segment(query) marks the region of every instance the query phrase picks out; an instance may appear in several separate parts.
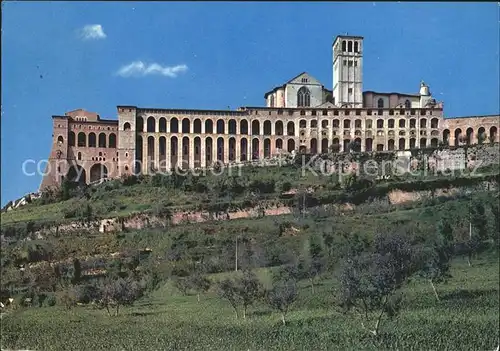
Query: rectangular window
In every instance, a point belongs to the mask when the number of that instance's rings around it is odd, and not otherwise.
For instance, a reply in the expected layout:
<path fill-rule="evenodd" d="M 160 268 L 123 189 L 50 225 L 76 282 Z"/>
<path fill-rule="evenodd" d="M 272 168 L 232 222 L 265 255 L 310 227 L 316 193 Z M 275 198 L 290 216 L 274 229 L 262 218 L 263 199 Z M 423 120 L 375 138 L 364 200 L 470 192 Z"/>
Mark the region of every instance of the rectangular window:
<path fill-rule="evenodd" d="M 347 60 L 343 60 L 343 65 L 346 66 L 347 64 Z"/>
<path fill-rule="evenodd" d="M 357 67 L 358 65 L 357 66 L 357 61 L 354 61 L 354 66 Z"/>
<path fill-rule="evenodd" d="M 353 93 L 353 89 L 352 88 L 348 88 L 348 94 L 352 94 Z"/>

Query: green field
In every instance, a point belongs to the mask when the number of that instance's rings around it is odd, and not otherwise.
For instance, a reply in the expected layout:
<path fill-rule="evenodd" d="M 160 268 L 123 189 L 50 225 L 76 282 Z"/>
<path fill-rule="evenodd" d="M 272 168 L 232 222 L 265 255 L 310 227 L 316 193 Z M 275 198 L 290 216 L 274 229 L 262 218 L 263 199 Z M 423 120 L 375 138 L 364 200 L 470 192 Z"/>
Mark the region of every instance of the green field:
<path fill-rule="evenodd" d="M 263 302 L 251 307 L 246 320 L 236 318 L 230 305 L 210 292 L 197 302 L 196 296 L 184 296 L 167 284 L 132 307 L 124 308 L 118 316 L 109 317 L 105 311 L 81 305 L 69 311 L 59 306 L 17 310 L 2 317 L 2 347 L 17 349 L 23 348 L 37 350 L 382 350 L 493 350 L 498 344 L 499 308 L 499 261 L 496 255 L 476 261 L 471 268 L 461 258 L 454 261 L 452 268 L 453 277 L 448 283 L 436 285 L 441 297 L 441 303 L 435 300 L 430 287 L 424 280 L 413 280 L 404 290 L 404 306 L 401 314 L 392 320 L 383 320 L 381 328 L 381 334 L 376 338 L 367 334 L 361 327 L 359 317 L 349 314 L 345 316 L 335 303 L 336 280 L 327 276 L 319 283 L 314 296 L 306 282 L 301 282 L 299 296 L 287 318 L 289 324 L 282 326 L 278 313 L 271 311 Z M 265 284 L 267 271 L 261 270 L 258 275 Z"/>

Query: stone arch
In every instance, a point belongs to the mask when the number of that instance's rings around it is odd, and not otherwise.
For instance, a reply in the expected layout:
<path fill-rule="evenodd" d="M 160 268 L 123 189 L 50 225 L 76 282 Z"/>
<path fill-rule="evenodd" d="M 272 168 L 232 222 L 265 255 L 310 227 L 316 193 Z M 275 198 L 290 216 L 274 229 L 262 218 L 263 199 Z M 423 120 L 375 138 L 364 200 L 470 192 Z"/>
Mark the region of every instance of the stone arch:
<path fill-rule="evenodd" d="M 282 136 L 283 134 L 283 122 L 281 121 L 276 121 L 275 126 L 275 135 L 279 135 Z"/>
<path fill-rule="evenodd" d="M 170 119 L 170 133 L 179 133 L 179 122 L 177 118 L 175 117 L 174 117 Z"/>
<path fill-rule="evenodd" d="M 86 174 L 85 170 L 82 166 L 73 164 L 69 169 L 67 173 L 65 178 L 71 182 L 75 182 L 81 184 L 85 184 L 86 182 Z"/>
<path fill-rule="evenodd" d="M 145 131 L 144 130 L 144 121 L 142 117 L 137 117 L 136 122 L 136 131 L 141 132 Z"/>
<path fill-rule="evenodd" d="M 275 148 L 278 150 L 282 150 L 283 148 L 283 140 L 279 138 L 278 137 L 275 141 Z"/>
<path fill-rule="evenodd" d="M 86 147 L 86 137 L 85 133 L 81 132 L 79 133 L 78 134 L 78 140 L 77 140 L 79 148 L 80 147 Z"/>
<path fill-rule="evenodd" d="M 213 134 L 213 121 L 211 119 L 207 119 L 205 122 L 205 134 Z"/>
<path fill-rule="evenodd" d="M 477 135 L 477 140 L 479 144 L 483 143 L 487 137 L 484 127 L 480 127 L 478 130 Z"/>
<path fill-rule="evenodd" d="M 469 127 L 466 131 L 466 141 L 467 145 L 468 145 L 472 144 L 474 132 L 473 128 Z"/>
<path fill-rule="evenodd" d="M 193 132 L 197 134 L 199 134 L 203 131 L 202 130 L 201 126 L 202 128 L 201 120 L 197 118 L 197 119 L 194 120 L 193 125 Z M 200 142 L 201 144 L 201 141 Z"/>
<path fill-rule="evenodd" d="M 197 136 L 197 137 L 194 138 L 194 167 L 198 168 L 201 167 L 201 138 Z M 196 119 L 195 121 L 195 131 L 196 129 Z M 200 122 L 200 128 L 201 126 L 201 120 Z"/>
<path fill-rule="evenodd" d="M 231 137 L 228 142 L 229 150 L 229 161 L 235 161 L 236 157 L 236 139 L 233 137 Z M 236 131 L 236 125 L 233 127 L 235 128 L 234 131 Z"/>
<path fill-rule="evenodd" d="M 264 141 L 264 158 L 269 158 L 271 155 L 271 143 L 269 138 L 265 138 Z"/>
<path fill-rule="evenodd" d="M 439 126 L 439 122 L 438 118 L 432 118 L 431 121 L 431 128 L 433 129 L 437 129 Z"/>
<path fill-rule="evenodd" d="M 287 151 L 290 152 L 294 151 L 295 149 L 295 143 L 294 139 L 288 139 L 287 144 Z"/>
<path fill-rule="evenodd" d="M 112 133 L 109 134 L 109 138 L 108 147 L 111 148 L 116 148 L 116 134 Z"/>
<path fill-rule="evenodd" d="M 225 132 L 225 124 L 224 120 L 220 119 L 216 121 L 216 133 L 219 134 L 224 134 Z"/>
<path fill-rule="evenodd" d="M 410 141 L 410 146 L 409 144 L 410 149 L 415 149 L 416 147 L 416 138 L 410 138 L 409 143 Z"/>
<path fill-rule="evenodd" d="M 427 119 L 425 118 L 421 118 L 420 121 L 420 128 L 426 128 L 427 123 Z"/>
<path fill-rule="evenodd" d="M 100 133 L 98 137 L 98 147 L 101 148 L 106 148 L 106 135 L 104 133 Z"/>
<path fill-rule="evenodd" d="M 371 138 L 367 138 L 365 141 L 365 149 L 368 153 L 369 152 L 373 151 L 373 139 Z"/>
<path fill-rule="evenodd" d="M 240 121 L 240 134 L 244 135 L 248 135 L 248 121 L 244 119 Z"/>
<path fill-rule="evenodd" d="M 257 120 L 253 120 L 255 121 L 252 121 L 251 131 L 252 135 L 260 135 L 260 122 Z M 252 142 L 253 144 L 253 141 Z M 253 154 L 253 151 L 252 152 Z"/>
<path fill-rule="evenodd" d="M 129 122 L 125 122 L 127 123 L 124 123 L 123 127 L 124 131 L 128 131 L 131 130 L 131 126 Z"/>
<path fill-rule="evenodd" d="M 389 139 L 388 142 L 388 150 L 392 151 L 393 150 L 395 149 L 395 140 L 393 139 Z"/>
<path fill-rule="evenodd" d="M 159 120 L 159 132 L 162 133 L 166 133 L 167 131 L 167 122 L 165 117 L 161 117 Z"/>
<path fill-rule="evenodd" d="M 458 129 L 455 129 L 454 133 L 455 141 L 455 146 L 458 146 L 460 144 L 461 140 L 462 130 L 460 128 L 456 128 Z"/>
<path fill-rule="evenodd" d="M 159 166 L 160 170 L 165 171 L 167 170 L 167 161 L 166 138 L 165 136 L 161 136 L 159 139 L 159 160 L 160 164 Z"/>
<path fill-rule="evenodd" d="M 154 170 L 155 152 L 155 139 L 152 135 L 147 138 L 147 158 L 148 170 L 152 171 Z"/>
<path fill-rule="evenodd" d="M 406 145 L 405 142 L 406 144 L 405 138 L 399 138 L 398 147 L 399 150 L 405 150 Z"/>
<path fill-rule="evenodd" d="M 266 135 L 271 135 L 271 122 L 267 120 L 268 121 L 264 121 L 263 128 L 263 134 Z"/>
<path fill-rule="evenodd" d="M 213 140 L 211 137 L 207 137 L 205 140 L 205 157 L 206 163 L 207 165 L 211 165 L 213 162 Z"/>
<path fill-rule="evenodd" d="M 108 177 L 108 172 L 107 167 L 103 164 L 99 163 L 95 163 L 90 169 L 90 183 L 104 179 Z"/>
<path fill-rule="evenodd" d="M 135 167 L 135 171 L 136 175 L 141 173 L 143 158 L 143 139 L 141 135 L 137 135 L 136 138 L 136 150 L 135 154 L 136 154 Z"/>
<path fill-rule="evenodd" d="M 294 122 L 291 121 L 287 123 L 287 135 L 290 136 L 294 136 L 295 134 L 295 126 Z"/>
<path fill-rule="evenodd" d="M 228 123 L 228 134 L 234 135 L 237 134 L 237 125 L 236 120 L 232 119 L 230 119 Z"/>
<path fill-rule="evenodd" d="M 317 143 L 317 139 L 315 138 L 311 138 L 310 143 L 310 153 L 315 154 L 317 154 L 317 145 L 318 147 Z"/>
<path fill-rule="evenodd" d="M 439 142 L 438 138 L 432 138 L 431 141 L 431 147 L 437 147 Z"/>
<path fill-rule="evenodd" d="M 181 168 L 184 169 L 189 169 L 190 159 L 190 141 L 189 137 L 185 136 L 182 139 L 182 163 Z"/>
<path fill-rule="evenodd" d="M 71 131 L 70 133 L 69 131 L 68 140 L 68 145 L 71 146 L 75 146 L 75 133 Z"/>
<path fill-rule="evenodd" d="M 190 120 L 188 118 L 184 118 L 183 120 L 182 118 L 182 125 L 181 130 L 182 128 L 182 133 L 187 133 L 187 134 L 191 133 L 191 131 Z"/>
<path fill-rule="evenodd" d="M 219 137 L 218 139 L 217 137 L 217 160 L 223 162 L 224 160 L 224 139 L 223 137 Z"/>
<path fill-rule="evenodd" d="M 246 138 L 242 138 L 240 141 L 240 160 L 243 161 L 247 161 L 248 147 L 248 142 Z"/>
<path fill-rule="evenodd" d="M 496 126 L 491 126 L 490 129 L 489 134 L 490 142 L 496 142 L 497 140 L 498 134 L 498 130 Z"/>
<path fill-rule="evenodd" d="M 91 132 L 88 136 L 88 146 L 91 147 L 97 147 L 97 138 L 95 133 Z"/>
<path fill-rule="evenodd" d="M 252 141 L 252 158 L 253 160 L 261 158 L 260 157 L 260 153 L 259 149 L 260 145 L 260 142 L 258 138 L 254 138 Z M 252 127 L 252 131 L 253 133 L 253 129 Z"/>
<path fill-rule="evenodd" d="M 448 129 L 444 129 L 442 133 L 442 136 L 443 142 L 445 145 L 449 145 L 450 137 L 450 130 Z"/>
<path fill-rule="evenodd" d="M 170 162 L 171 166 L 173 169 L 177 169 L 178 165 L 178 159 L 179 147 L 178 139 L 175 135 L 170 138 Z"/>
<path fill-rule="evenodd" d="M 321 142 L 321 153 L 324 154 L 328 153 L 328 140 L 327 138 L 323 138 Z"/>
<path fill-rule="evenodd" d="M 154 117 L 148 117 L 147 122 L 147 132 L 152 132 L 152 133 L 156 132 L 156 122 Z"/>
<path fill-rule="evenodd" d="M 64 139 L 63 136 L 59 135 L 61 136 L 58 136 L 57 141 L 58 143 L 63 144 L 64 143 Z"/>

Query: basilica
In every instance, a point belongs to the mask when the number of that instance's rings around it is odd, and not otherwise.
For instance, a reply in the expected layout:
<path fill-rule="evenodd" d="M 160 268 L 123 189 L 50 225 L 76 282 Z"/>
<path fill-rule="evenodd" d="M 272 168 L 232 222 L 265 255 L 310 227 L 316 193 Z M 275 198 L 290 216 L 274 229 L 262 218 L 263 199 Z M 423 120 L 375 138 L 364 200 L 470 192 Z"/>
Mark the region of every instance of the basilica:
<path fill-rule="evenodd" d="M 53 116 L 53 143 L 41 189 L 59 184 L 65 178 L 88 183 L 129 174 L 152 174 L 177 168 L 191 169 L 212 167 L 216 163 L 227 165 L 265 159 L 288 153 L 360 152 L 397 150 L 498 141 L 499 115 L 458 117 L 444 117 L 443 103 L 434 98 L 428 85 L 416 82 L 416 92 L 408 93 L 363 91 L 363 36 L 336 36 L 332 46 L 332 90 L 327 88 L 306 71 L 264 93 L 265 102 L 262 107 L 241 107 L 235 110 L 201 110 L 142 107 L 125 105 L 116 106 L 118 119 L 103 119 L 96 113 L 80 109 Z"/>

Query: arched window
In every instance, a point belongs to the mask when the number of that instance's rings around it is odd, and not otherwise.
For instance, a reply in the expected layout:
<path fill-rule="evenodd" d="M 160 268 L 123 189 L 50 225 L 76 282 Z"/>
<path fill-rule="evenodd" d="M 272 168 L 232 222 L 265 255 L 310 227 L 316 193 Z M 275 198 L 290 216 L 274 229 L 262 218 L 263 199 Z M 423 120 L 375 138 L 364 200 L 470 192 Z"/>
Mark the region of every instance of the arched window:
<path fill-rule="evenodd" d="M 82 156 L 81 152 L 78 152 L 77 157 L 78 160 L 81 160 Z"/>
<path fill-rule="evenodd" d="M 270 98 L 270 107 L 274 107 L 275 103 L 274 99 L 274 95 L 271 95 Z"/>
<path fill-rule="evenodd" d="M 344 41 L 346 40 L 342 41 L 342 51 L 345 52 L 346 50 L 346 41 Z"/>
<path fill-rule="evenodd" d="M 131 127 L 130 123 L 126 122 L 124 125 L 124 127 L 123 127 L 125 131 L 129 131 L 131 128 Z"/>
<path fill-rule="evenodd" d="M 358 42 L 355 42 L 354 45 L 354 52 L 358 52 L 359 50 Z"/>
<path fill-rule="evenodd" d="M 109 142 L 108 146 L 111 148 L 116 148 L 116 135 L 113 133 L 112 132 L 109 136 Z"/>
<path fill-rule="evenodd" d="M 106 135 L 104 133 L 100 133 L 98 137 L 98 146 L 101 148 L 106 148 Z"/>
<path fill-rule="evenodd" d="M 97 145 L 97 141 L 96 134 L 92 132 L 91 132 L 88 137 L 88 146 L 91 147 L 96 147 Z"/>
<path fill-rule="evenodd" d="M 64 141 L 63 137 L 62 136 L 58 136 L 57 141 L 57 142 L 62 144 Z"/>
<path fill-rule="evenodd" d="M 300 107 L 309 107 L 310 105 L 310 90 L 305 87 L 301 87 L 297 93 L 297 106 Z"/>
<path fill-rule="evenodd" d="M 405 109 L 411 109 L 411 104 L 410 100 L 407 99 L 405 102 Z"/>
<path fill-rule="evenodd" d="M 352 41 L 348 41 L 348 52 L 352 52 L 353 50 L 353 43 Z"/>
<path fill-rule="evenodd" d="M 382 98 L 379 98 L 377 104 L 378 108 L 384 108 L 384 102 Z"/>

